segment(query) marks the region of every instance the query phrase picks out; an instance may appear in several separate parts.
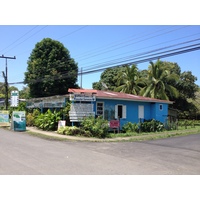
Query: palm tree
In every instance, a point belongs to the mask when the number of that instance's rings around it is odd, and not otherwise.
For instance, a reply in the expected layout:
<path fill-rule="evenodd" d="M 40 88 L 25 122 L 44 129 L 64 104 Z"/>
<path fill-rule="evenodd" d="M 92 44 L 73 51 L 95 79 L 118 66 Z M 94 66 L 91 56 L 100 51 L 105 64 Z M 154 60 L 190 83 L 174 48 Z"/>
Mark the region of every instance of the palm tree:
<path fill-rule="evenodd" d="M 139 78 L 138 69 L 134 63 L 131 67 L 127 66 L 126 65 L 125 70 L 118 75 L 118 85 L 119 85 L 115 90 L 115 91 L 120 92 L 122 92 L 137 95 L 141 89 L 140 85 L 142 84 L 142 80 Z"/>
<path fill-rule="evenodd" d="M 172 97 L 177 97 L 179 96 L 179 92 L 178 91 L 175 87 L 170 84 L 171 83 L 175 81 L 178 81 L 179 78 L 177 74 L 173 73 L 170 73 L 170 71 L 161 66 L 161 62 L 158 60 L 155 64 L 152 62 L 150 62 L 151 66 L 150 64 L 147 77 L 146 86 L 140 91 L 140 95 L 147 97 L 155 98 L 165 100 L 169 100 L 169 96 Z"/>

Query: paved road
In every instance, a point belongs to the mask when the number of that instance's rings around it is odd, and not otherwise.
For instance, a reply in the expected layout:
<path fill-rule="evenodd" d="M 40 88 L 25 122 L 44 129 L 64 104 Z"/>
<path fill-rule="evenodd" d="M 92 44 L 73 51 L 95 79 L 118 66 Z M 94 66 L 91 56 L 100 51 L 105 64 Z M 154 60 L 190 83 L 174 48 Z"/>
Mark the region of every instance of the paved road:
<path fill-rule="evenodd" d="M 52 141 L 43 139 L 28 135 L 22 132 L 13 132 L 0 129 L 0 175 L 17 175 L 30 174 L 39 175 L 43 174 L 50 175 L 88 175 L 92 174 L 97 175 L 119 175 L 146 174 L 144 175 L 157 174 L 189 174 L 200 175 L 200 134 L 181 137 L 142 142 L 78 142 L 68 141 L 70 142 Z"/>

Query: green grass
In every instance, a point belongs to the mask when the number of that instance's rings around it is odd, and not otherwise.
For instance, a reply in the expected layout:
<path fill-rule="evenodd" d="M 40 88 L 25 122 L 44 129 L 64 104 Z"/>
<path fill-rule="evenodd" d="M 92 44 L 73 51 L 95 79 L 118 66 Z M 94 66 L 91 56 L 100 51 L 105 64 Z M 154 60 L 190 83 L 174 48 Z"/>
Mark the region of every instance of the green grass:
<path fill-rule="evenodd" d="M 133 141 L 140 141 L 151 140 L 162 139 L 172 137 L 184 136 L 192 134 L 200 134 L 200 128 L 199 126 L 197 127 L 192 127 L 194 128 L 188 127 L 186 130 L 185 127 L 180 127 L 179 130 L 175 130 L 159 132 L 141 133 L 110 133 L 108 138 L 102 139 L 97 138 L 93 138 L 81 137 L 84 138 L 86 139 L 83 141 L 103 142 L 114 142 Z M 51 136 L 35 132 L 26 131 L 24 132 L 20 132 L 23 134 L 28 134 L 32 136 L 39 137 L 43 139 L 58 141 L 75 141 L 79 140 L 80 136 L 76 139 L 74 140 L 67 138 L 62 138 L 54 136 Z"/>
<path fill-rule="evenodd" d="M 180 127 L 179 130 L 174 130 L 159 132 L 140 133 L 134 133 L 136 132 L 130 133 L 112 133 L 110 134 L 110 138 L 116 139 L 117 138 L 127 138 L 129 142 L 130 141 L 138 141 L 151 140 L 167 138 L 171 137 L 184 136 L 192 134 L 196 134 L 200 133 L 200 127 L 192 127 L 194 128 L 188 127 L 186 130 L 184 127 Z"/>

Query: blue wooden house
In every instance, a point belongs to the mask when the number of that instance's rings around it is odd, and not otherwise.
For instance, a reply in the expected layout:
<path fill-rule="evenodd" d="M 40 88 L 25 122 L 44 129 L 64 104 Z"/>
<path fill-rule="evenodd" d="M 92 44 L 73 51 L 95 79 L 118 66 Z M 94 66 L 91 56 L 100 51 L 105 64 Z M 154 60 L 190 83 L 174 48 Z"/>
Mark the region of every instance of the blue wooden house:
<path fill-rule="evenodd" d="M 129 94 L 119 92 L 107 91 L 96 90 L 82 89 L 69 89 L 68 91 L 70 94 L 70 99 L 72 102 L 70 113 L 70 121 L 75 122 L 79 121 L 85 116 L 91 116 L 89 115 L 98 116 L 103 116 L 103 118 L 109 121 L 119 119 L 120 123 L 120 127 L 121 127 L 128 122 L 137 123 L 146 120 L 154 119 L 159 121 L 163 123 L 167 121 L 168 115 L 168 105 L 174 102 L 145 97 Z"/>

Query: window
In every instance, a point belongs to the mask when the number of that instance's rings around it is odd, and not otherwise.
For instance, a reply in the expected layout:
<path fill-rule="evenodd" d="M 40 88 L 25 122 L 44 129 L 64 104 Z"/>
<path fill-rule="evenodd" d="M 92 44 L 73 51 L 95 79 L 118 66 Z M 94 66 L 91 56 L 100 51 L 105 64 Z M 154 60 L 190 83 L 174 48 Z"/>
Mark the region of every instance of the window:
<path fill-rule="evenodd" d="M 122 105 L 118 105 L 118 115 L 116 115 L 120 118 L 122 118 L 122 112 L 123 108 Z"/>
<path fill-rule="evenodd" d="M 126 118 L 126 105 L 115 105 L 115 117 L 116 119 L 121 118 Z"/>
<path fill-rule="evenodd" d="M 160 103 L 159 108 L 162 112 L 163 108 L 163 105 L 161 104 Z"/>
<path fill-rule="evenodd" d="M 104 103 L 102 102 L 97 102 L 97 106 L 96 113 L 97 116 L 103 116 L 104 110 Z"/>
<path fill-rule="evenodd" d="M 139 105 L 138 108 L 138 118 L 140 119 L 144 119 L 144 105 Z"/>

